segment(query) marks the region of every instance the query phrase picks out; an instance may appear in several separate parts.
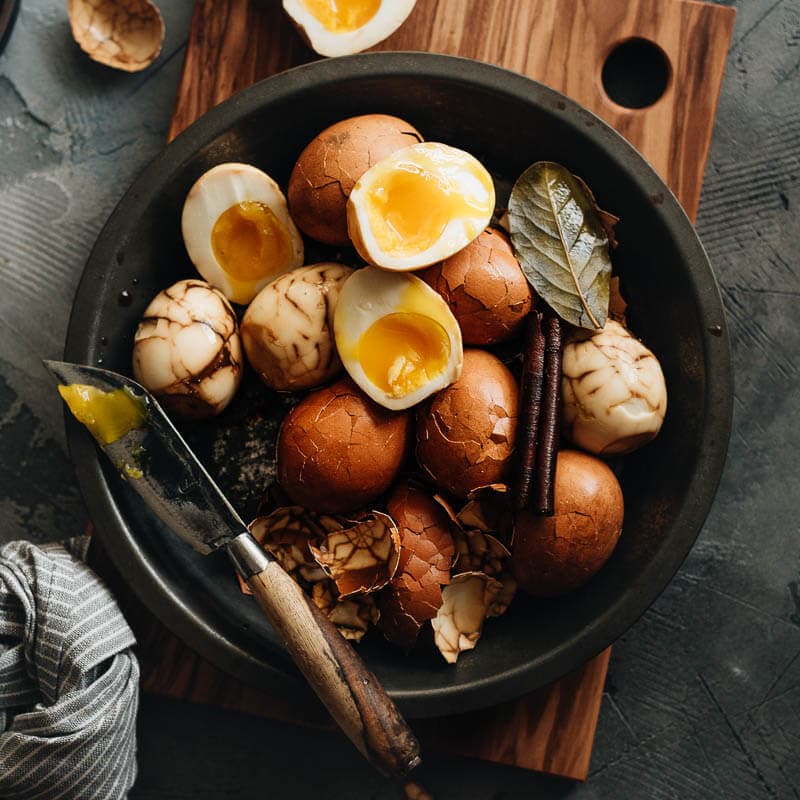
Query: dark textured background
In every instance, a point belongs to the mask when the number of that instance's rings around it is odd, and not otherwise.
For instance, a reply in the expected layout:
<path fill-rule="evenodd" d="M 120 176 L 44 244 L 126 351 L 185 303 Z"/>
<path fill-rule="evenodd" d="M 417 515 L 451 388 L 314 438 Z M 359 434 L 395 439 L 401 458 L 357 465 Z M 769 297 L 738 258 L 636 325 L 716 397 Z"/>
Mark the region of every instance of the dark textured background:
<path fill-rule="evenodd" d="M 697 223 L 722 287 L 731 326 L 736 374 L 735 417 L 728 462 L 716 504 L 691 555 L 661 598 L 614 648 L 589 781 L 583 787 L 506 768 L 429 755 L 422 776 L 438 797 L 483 800 L 506 798 L 743 798 L 800 798 L 800 530 L 797 522 L 800 464 L 797 305 L 800 283 L 800 0 L 739 0 L 737 19 Z M 132 178 L 163 144 L 179 75 L 191 9 L 191 0 L 163 0 L 167 36 L 162 56 L 145 74 L 123 75 L 89 62 L 71 41 L 63 0 L 24 0 L 17 25 L 0 65 L 0 542 L 23 537 L 42 542 L 81 533 L 87 520 L 64 446 L 62 408 L 39 359 L 60 357 L 73 293 L 89 249 L 105 218 Z M 366 767 L 342 739 L 213 710 L 144 697 L 140 721 L 140 775 L 133 798 L 391 798 L 394 790 Z"/>

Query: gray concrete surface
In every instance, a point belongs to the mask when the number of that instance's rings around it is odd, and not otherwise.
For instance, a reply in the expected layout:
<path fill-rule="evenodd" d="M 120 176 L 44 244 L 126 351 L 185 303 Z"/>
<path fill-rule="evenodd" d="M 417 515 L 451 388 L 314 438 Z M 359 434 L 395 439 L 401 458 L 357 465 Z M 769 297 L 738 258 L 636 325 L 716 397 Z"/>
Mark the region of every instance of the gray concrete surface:
<path fill-rule="evenodd" d="M 582 787 L 501 767 L 430 756 L 423 774 L 438 798 L 498 799 L 503 798 L 700 798 L 753 800 L 800 797 L 800 580 L 798 379 L 800 270 L 800 6 L 799 0 L 740 0 L 727 71 L 697 224 L 721 283 L 732 332 L 736 377 L 735 420 L 727 467 L 716 504 L 691 555 L 661 598 L 614 648 L 589 781 Z M 158 63 L 143 75 L 121 75 L 89 62 L 72 43 L 62 0 L 23 0 L 17 27 L 0 62 L 0 539 L 55 540 L 81 531 L 87 521 L 64 446 L 61 408 L 39 359 L 60 356 L 73 295 L 85 258 L 104 220 L 133 177 L 162 145 L 179 75 L 191 8 L 190 0 L 163 0 L 168 35 Z M 338 737 L 311 733 L 214 710 L 145 697 L 140 718 L 140 775 L 133 798 L 390 798 L 392 787 L 370 772 Z"/>

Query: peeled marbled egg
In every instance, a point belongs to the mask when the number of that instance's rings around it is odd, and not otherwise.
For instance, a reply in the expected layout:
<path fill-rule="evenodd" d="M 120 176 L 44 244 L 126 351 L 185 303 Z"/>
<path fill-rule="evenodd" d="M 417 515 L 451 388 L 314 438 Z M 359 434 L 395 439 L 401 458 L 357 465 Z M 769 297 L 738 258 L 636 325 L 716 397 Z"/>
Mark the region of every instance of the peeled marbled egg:
<path fill-rule="evenodd" d="M 347 205 L 347 219 L 349 235 L 360 255 L 369 263 L 393 271 L 415 270 L 443 260 L 465 247 L 487 227 L 495 206 L 495 191 L 491 176 L 479 161 L 464 151 L 441 143 L 422 142 L 398 151 L 379 162 L 362 175 L 351 192 Z"/>
<path fill-rule="evenodd" d="M 266 385 L 277 390 L 293 391 L 318 385 L 333 377 L 341 368 L 333 337 L 333 315 L 342 285 L 353 272 L 352 268 L 336 263 L 320 263 L 297 268 L 283 275 L 263 288 L 248 307 L 241 324 L 241 335 L 247 359 Z"/>
<path fill-rule="evenodd" d="M 407 273 L 394 273 L 368 267 L 354 272 L 341 289 L 334 316 L 334 337 L 343 365 L 355 383 L 373 400 L 389 409 L 406 409 L 457 380 L 461 372 L 463 353 L 461 334 L 457 321 L 443 299 L 418 277 Z"/>
<path fill-rule="evenodd" d="M 371 47 L 391 35 L 406 19 L 414 7 L 416 0 L 283 0 L 283 8 L 316 52 L 324 56 L 338 56 L 356 53 Z"/>
<path fill-rule="evenodd" d="M 158 398 L 166 409 L 177 416 L 189 419 L 205 418 L 218 414 L 226 407 L 236 393 L 242 377 L 242 353 L 235 312 L 221 292 L 206 282 L 191 279 L 180 281 L 159 293 L 147 307 L 134 336 L 133 361 L 134 378 Z"/>
<path fill-rule="evenodd" d="M 189 257 L 202 277 L 220 290 L 232 302 L 246 304 L 270 281 L 287 271 L 302 264 L 304 251 L 302 239 L 288 212 L 286 200 L 277 183 L 265 173 L 251 165 L 239 163 L 225 163 L 213 167 L 197 180 L 186 197 L 182 215 L 182 234 Z"/>

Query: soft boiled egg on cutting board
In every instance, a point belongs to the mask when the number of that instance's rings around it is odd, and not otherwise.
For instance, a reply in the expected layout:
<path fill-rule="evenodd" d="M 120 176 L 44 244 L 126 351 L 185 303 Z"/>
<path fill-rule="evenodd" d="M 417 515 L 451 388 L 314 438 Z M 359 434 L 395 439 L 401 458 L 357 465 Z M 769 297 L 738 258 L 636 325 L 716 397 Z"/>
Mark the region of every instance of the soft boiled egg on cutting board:
<path fill-rule="evenodd" d="M 461 333 L 457 321 L 441 296 L 419 278 L 408 273 L 388 272 L 370 266 L 352 273 L 341 289 L 334 316 L 334 335 L 341 361 L 354 382 L 371 398 L 386 408 L 397 410 L 408 408 L 457 380 L 461 373 L 463 354 Z"/>
<path fill-rule="evenodd" d="M 487 227 L 494 211 L 495 193 L 493 181 L 485 167 L 469 153 L 442 143 L 422 142 L 397 151 L 367 170 L 352 189 L 347 205 L 347 221 L 349 235 L 360 255 L 369 263 L 391 271 L 415 270 L 443 260 L 465 247 Z"/>
<path fill-rule="evenodd" d="M 285 197 L 273 179 L 256 167 L 240 163 L 224 163 L 211 168 L 196 181 L 185 200 L 182 216 L 182 233 L 188 255 L 202 277 L 221 291 L 232 303 L 247 304 L 271 280 L 303 263 L 303 240 L 289 215 Z"/>

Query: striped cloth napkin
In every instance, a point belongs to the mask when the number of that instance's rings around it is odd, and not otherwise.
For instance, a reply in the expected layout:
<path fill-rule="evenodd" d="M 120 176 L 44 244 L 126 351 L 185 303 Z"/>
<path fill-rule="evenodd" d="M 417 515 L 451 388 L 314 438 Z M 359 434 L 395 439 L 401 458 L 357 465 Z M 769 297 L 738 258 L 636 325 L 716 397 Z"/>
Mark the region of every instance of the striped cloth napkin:
<path fill-rule="evenodd" d="M 139 666 L 130 648 L 136 641 L 109 591 L 77 555 L 86 545 L 87 536 L 67 544 L 36 546 L 23 540 L 0 547 L 0 798 L 7 800 L 117 800 L 126 796 L 136 776 L 135 747 L 135 721 L 138 704 Z"/>

